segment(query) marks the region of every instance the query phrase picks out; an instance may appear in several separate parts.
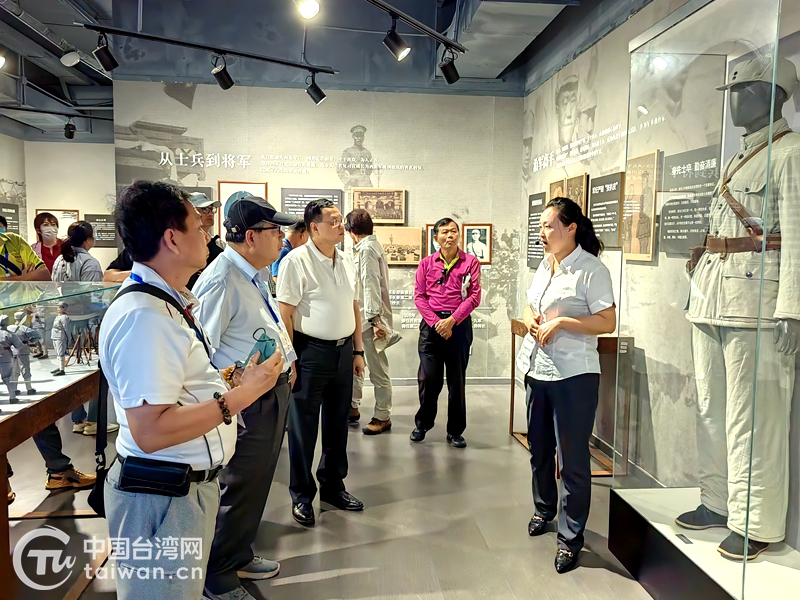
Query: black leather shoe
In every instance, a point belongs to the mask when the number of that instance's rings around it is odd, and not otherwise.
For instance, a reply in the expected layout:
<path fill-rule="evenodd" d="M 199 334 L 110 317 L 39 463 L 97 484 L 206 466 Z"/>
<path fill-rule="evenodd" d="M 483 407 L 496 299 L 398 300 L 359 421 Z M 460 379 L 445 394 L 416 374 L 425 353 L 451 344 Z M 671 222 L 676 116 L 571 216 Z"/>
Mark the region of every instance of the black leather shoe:
<path fill-rule="evenodd" d="M 560 574 L 563 574 L 575 568 L 578 562 L 578 553 L 574 553 L 568 550 L 559 548 L 556 555 L 554 563 L 556 571 Z"/>
<path fill-rule="evenodd" d="M 724 557 L 730 560 L 741 562 L 745 557 L 745 542 L 744 537 L 732 531 L 727 538 L 722 542 L 718 548 L 718 552 Z M 746 557 L 747 561 L 753 560 L 763 552 L 768 549 L 770 543 L 761 542 L 749 539 L 746 550 Z"/>
<path fill-rule="evenodd" d="M 313 508 L 311 503 L 293 503 L 292 508 L 292 515 L 295 521 L 303 526 L 310 527 L 315 525 L 315 517 Z"/>
<path fill-rule="evenodd" d="M 548 521 L 543 517 L 539 515 L 534 515 L 531 519 L 528 526 L 528 530 L 529 536 L 533 536 L 532 537 L 541 535 L 545 532 Z"/>
<path fill-rule="evenodd" d="M 362 511 L 364 507 L 363 503 L 346 491 L 342 491 L 335 494 L 329 495 L 320 495 L 320 499 L 321 501 L 331 505 L 338 509 L 348 511 Z"/>
<path fill-rule="evenodd" d="M 447 442 L 452 446 L 456 448 L 465 448 L 467 445 L 467 443 L 463 436 L 455 436 L 448 434 L 447 437 Z"/>
<path fill-rule="evenodd" d="M 698 530 L 702 530 L 717 527 L 727 527 L 727 517 L 714 512 L 703 505 L 699 505 L 695 510 L 684 513 L 676 518 L 676 524 L 685 529 Z"/>
<path fill-rule="evenodd" d="M 417 427 L 411 432 L 410 438 L 412 442 L 420 442 L 424 440 L 426 435 L 426 430 Z"/>

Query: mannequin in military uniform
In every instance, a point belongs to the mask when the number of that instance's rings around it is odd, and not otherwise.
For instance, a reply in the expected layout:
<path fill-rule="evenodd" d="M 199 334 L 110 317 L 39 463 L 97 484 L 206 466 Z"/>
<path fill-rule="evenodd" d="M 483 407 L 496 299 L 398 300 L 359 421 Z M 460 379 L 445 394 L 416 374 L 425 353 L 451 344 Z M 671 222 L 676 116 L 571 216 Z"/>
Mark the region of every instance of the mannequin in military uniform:
<path fill-rule="evenodd" d="M 17 388 L 16 380 L 12 379 L 14 358 L 12 349 L 20 350 L 23 345 L 19 338 L 8 329 L 9 317 L 3 314 L 0 318 L 0 378 L 5 385 L 8 391 L 11 403 L 16 402 Z"/>
<path fill-rule="evenodd" d="M 778 58 L 774 103 L 772 97 L 773 64 L 771 58 L 746 61 L 731 71 L 727 85 L 717 89 L 730 91 L 730 107 L 734 125 L 745 129 L 739 152 L 729 160 L 712 198 L 706 250 L 693 270 L 687 319 L 692 323 L 692 343 L 698 399 L 697 425 L 701 506 L 678 517 L 677 524 L 690 530 L 726 526 L 731 532 L 717 550 L 731 560 L 753 559 L 772 543 L 784 540 L 789 486 L 789 419 L 795 372 L 795 355 L 800 337 L 800 214 L 796 208 L 800 197 L 800 134 L 793 133 L 781 115 L 782 106 L 794 92 L 797 80 L 795 65 L 783 58 Z M 771 134 L 773 139 L 769 169 L 767 143 Z M 766 249 L 762 255 L 762 236 L 766 235 Z M 750 535 L 745 549 L 744 534 Z"/>
<path fill-rule="evenodd" d="M 35 394 L 36 390 L 32 388 L 31 361 L 31 353 L 30 346 L 37 343 L 41 343 L 41 336 L 39 332 L 20 323 L 25 321 L 25 313 L 21 311 L 14 314 L 17 324 L 8 326 L 8 330 L 18 337 L 22 343 L 22 347 L 18 348 L 11 348 L 14 355 L 14 362 L 12 375 L 13 381 L 18 382 L 20 374 L 22 375 L 27 394 Z"/>
<path fill-rule="evenodd" d="M 344 150 L 340 159 L 337 172 L 345 188 L 349 190 L 354 187 L 373 187 L 371 176 L 373 169 L 373 161 L 371 152 L 363 146 L 366 131 L 366 127 L 362 125 L 357 125 L 350 129 L 353 139 L 353 146 Z"/>
<path fill-rule="evenodd" d="M 53 342 L 55 353 L 59 361 L 59 367 L 51 372 L 56 376 L 61 376 L 65 375 L 65 368 L 69 353 L 68 341 L 71 321 L 66 312 L 68 306 L 66 302 L 61 302 L 58 307 L 58 315 L 54 321 L 51 332 L 51 338 Z"/>

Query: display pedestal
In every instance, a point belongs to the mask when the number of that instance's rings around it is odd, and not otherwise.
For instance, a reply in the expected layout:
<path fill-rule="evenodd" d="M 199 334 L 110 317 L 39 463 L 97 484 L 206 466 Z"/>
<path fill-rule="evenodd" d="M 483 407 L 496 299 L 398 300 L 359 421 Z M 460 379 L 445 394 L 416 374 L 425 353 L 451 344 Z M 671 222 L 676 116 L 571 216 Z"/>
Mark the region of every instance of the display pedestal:
<path fill-rule="evenodd" d="M 674 523 L 679 514 L 696 508 L 700 502 L 699 488 L 618 489 L 610 492 L 609 549 L 650 595 L 658 600 L 738 600 L 742 598 L 742 563 L 726 560 L 717 551 L 717 546 L 729 533 L 727 529 L 717 528 L 700 531 L 685 530 Z M 745 600 L 767 600 L 800 598 L 800 553 L 783 543 L 771 545 L 767 551 L 745 566 Z"/>

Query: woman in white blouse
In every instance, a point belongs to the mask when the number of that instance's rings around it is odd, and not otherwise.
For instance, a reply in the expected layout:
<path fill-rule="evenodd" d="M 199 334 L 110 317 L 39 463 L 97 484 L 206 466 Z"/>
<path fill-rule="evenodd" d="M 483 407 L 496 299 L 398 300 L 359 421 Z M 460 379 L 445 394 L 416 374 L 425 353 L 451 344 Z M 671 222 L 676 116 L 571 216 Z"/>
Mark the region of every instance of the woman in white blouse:
<path fill-rule="evenodd" d="M 563 574 L 575 567 L 584 542 L 584 531 L 589 514 L 591 495 L 591 475 L 589 445 L 597 407 L 600 369 L 597 341 L 598 334 L 612 333 L 616 327 L 616 313 L 610 273 L 597 256 L 603 250 L 591 223 L 574 201 L 558 197 L 548 203 L 541 217 L 540 239 L 547 253 L 535 275 L 527 296 L 524 321 L 529 331 L 517 360 L 517 366 L 525 375 L 528 412 L 528 437 L 531 453 L 532 482 L 535 511 L 528 528 L 530 536 L 541 535 L 558 512 L 558 549 L 555 560 L 556 571 Z M 564 488 L 560 511 L 555 456 L 557 448 Z"/>

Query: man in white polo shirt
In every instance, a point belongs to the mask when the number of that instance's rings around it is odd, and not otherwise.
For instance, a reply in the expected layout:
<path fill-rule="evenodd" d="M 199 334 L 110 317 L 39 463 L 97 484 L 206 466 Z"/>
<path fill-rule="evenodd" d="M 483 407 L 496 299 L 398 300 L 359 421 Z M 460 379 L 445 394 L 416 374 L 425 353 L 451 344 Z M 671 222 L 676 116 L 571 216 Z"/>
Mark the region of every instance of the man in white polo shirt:
<path fill-rule="evenodd" d="M 295 366 L 294 398 L 289 413 L 290 491 L 293 502 L 292 517 L 303 526 L 314 526 L 315 518 L 312 504 L 317 488 L 311 471 L 322 409 L 322 455 L 316 475 L 320 485 L 320 500 L 342 510 L 363 511 L 363 504 L 345 490 L 344 480 L 348 470 L 346 449 L 354 373 L 363 376 L 365 367 L 360 312 L 356 299 L 354 270 L 336 247 L 343 240 L 345 232 L 341 213 L 332 201 L 320 199 L 309 203 L 305 210 L 304 218 L 311 240 L 288 254 L 281 265 L 277 285 L 277 296 L 283 320 L 291 336 L 298 356 Z"/>
<path fill-rule="evenodd" d="M 265 335 L 273 340 L 286 362 L 276 386 L 240 414 L 236 454 L 219 478 L 221 491 L 220 505 L 206 579 L 206 597 L 216 600 L 236 591 L 242 600 L 252 598 L 241 585 L 240 579 L 267 579 L 278 575 L 280 564 L 254 555 L 252 548 L 266 503 L 283 441 L 291 393 L 290 368 L 296 356 L 280 316 L 280 310 L 264 280 L 272 277 L 268 268 L 280 254 L 284 235 L 281 227 L 294 224 L 298 218 L 277 212 L 265 199 L 250 197 L 237 200 L 230 206 L 225 223 L 227 246 L 217 259 L 204 270 L 192 290 L 201 302 L 196 314 L 209 337 L 214 367 L 222 370 L 239 361 L 245 362 L 257 339 Z"/>
<path fill-rule="evenodd" d="M 110 537 L 129 541 L 129 551 L 116 556 L 117 597 L 121 600 L 199 599 L 203 592 L 203 578 L 183 576 L 206 567 L 219 503 L 217 475 L 233 454 L 236 442 L 236 415 L 276 385 L 284 362 L 279 352 L 258 366 L 255 356 L 243 372 L 238 387 L 230 390 L 210 361 L 207 336 L 191 314 L 195 299 L 185 288 L 190 276 L 206 263 L 208 238 L 186 192 L 163 182 L 136 182 L 121 192 L 115 211 L 117 229 L 134 262 L 132 272 L 105 315 L 99 337 L 100 360 L 110 388 L 120 428 L 116 443 L 117 455 L 106 477 L 104 495 Z M 192 552 L 181 552 L 179 559 L 158 549 L 169 539 L 199 539 Z"/>

